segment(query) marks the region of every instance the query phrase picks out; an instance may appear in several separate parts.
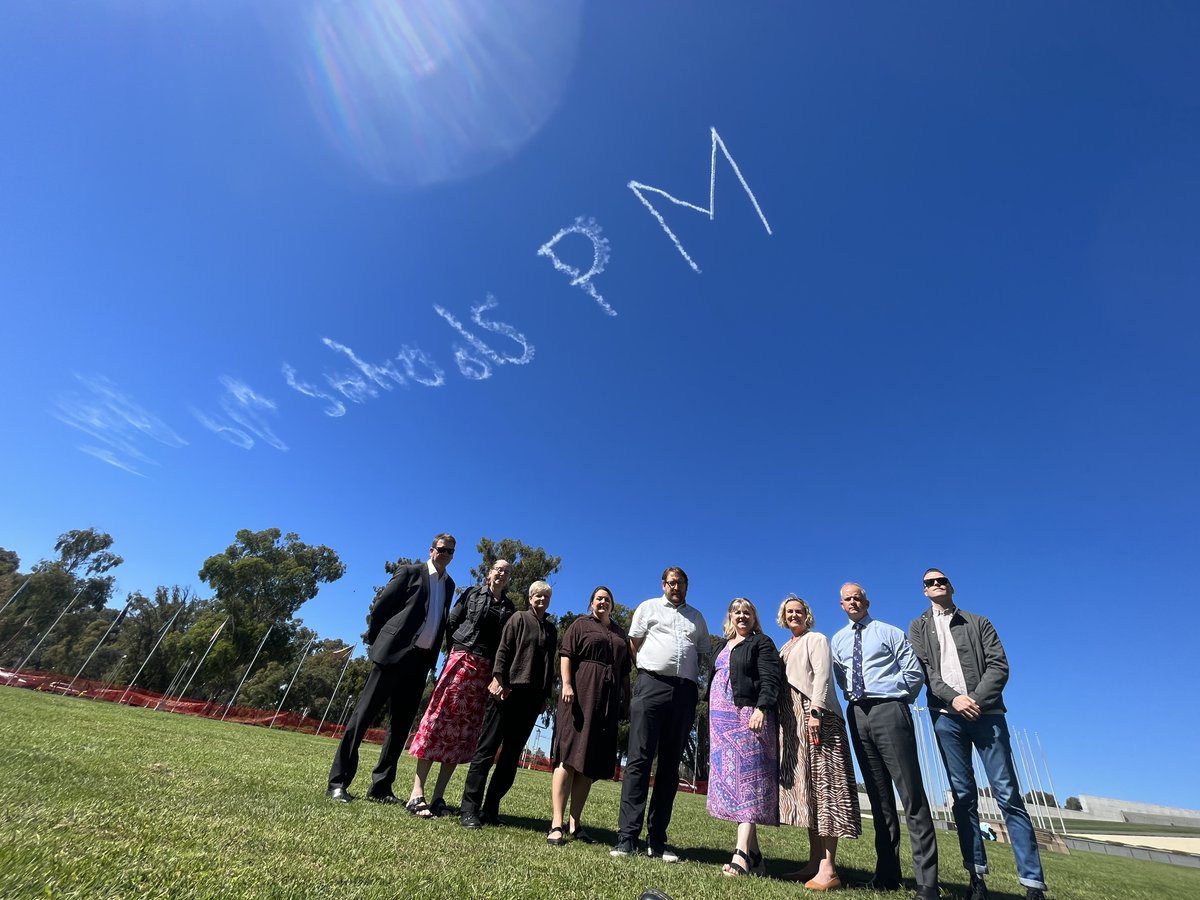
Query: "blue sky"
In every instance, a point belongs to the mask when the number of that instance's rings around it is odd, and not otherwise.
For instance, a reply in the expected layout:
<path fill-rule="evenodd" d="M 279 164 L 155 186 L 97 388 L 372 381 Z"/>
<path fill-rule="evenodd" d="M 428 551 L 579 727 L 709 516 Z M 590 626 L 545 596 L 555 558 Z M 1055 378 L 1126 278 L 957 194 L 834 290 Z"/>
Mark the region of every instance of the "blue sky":
<path fill-rule="evenodd" d="M 459 0 L 399 5 L 380 0 L 231 3 L 98 0 L 63 11 L 33 0 L 10 0 L 0 11 L 5 140 L 0 143 L 0 289 L 5 297 L 7 422 L 0 460 L 8 475 L 0 542 L 32 565 L 64 530 L 95 526 L 115 535 L 121 592 L 197 582 L 196 571 L 242 528 L 278 527 L 339 551 L 349 572 L 300 611 L 321 634 L 356 640 L 384 559 L 423 554 L 433 532 L 452 530 L 462 549 L 450 572 L 464 581 L 479 536 L 515 536 L 564 557 L 551 611 L 578 610 L 601 581 L 627 606 L 657 593 L 664 565 L 687 568 L 693 601 L 717 628 L 730 597 L 747 595 L 769 614 L 788 591 L 810 600 L 822 632 L 840 628 L 839 585 L 864 583 L 878 618 L 904 625 L 924 608 L 920 574 L 934 564 L 954 578 L 961 606 L 992 617 L 1013 661 L 1009 721 L 1042 737 L 1060 797 L 1084 792 L 1200 808 L 1200 779 L 1180 762 L 1193 755 L 1198 733 L 1189 705 L 1198 614 L 1189 599 L 1198 536 L 1196 295 L 1200 284 L 1200 11 L 1183 4 L 743 4 L 497 4 Z M 715 178 L 713 217 L 644 190 L 679 246 L 627 185 L 634 181 L 706 210 Z M 712 168 L 713 128 L 747 185 L 719 149 Z"/>

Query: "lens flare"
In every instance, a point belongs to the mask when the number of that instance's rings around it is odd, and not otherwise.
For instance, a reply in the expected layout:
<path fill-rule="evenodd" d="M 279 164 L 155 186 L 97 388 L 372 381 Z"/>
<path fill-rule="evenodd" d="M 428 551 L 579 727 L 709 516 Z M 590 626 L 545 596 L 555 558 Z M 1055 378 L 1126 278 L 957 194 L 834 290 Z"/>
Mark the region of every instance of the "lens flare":
<path fill-rule="evenodd" d="M 511 158 L 535 135 L 560 102 L 577 53 L 583 0 L 316 0 L 308 24 L 307 84 L 311 103 L 328 136 L 342 154 L 375 178 L 394 186 L 409 187 L 451 182 L 480 174 Z"/>

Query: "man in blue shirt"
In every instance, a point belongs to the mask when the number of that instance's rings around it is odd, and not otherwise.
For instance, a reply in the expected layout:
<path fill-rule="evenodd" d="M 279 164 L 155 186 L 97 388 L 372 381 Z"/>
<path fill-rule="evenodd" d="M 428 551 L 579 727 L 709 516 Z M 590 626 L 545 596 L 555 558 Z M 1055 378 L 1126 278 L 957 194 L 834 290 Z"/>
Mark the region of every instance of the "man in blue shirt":
<path fill-rule="evenodd" d="M 938 863 L 936 837 L 920 771 L 913 720 L 908 707 L 924 682 L 922 667 L 903 630 L 871 618 L 868 613 L 869 601 L 864 589 L 857 583 L 846 583 L 841 589 L 841 605 L 851 622 L 832 637 L 831 644 L 835 676 L 847 700 L 847 724 L 857 760 L 862 771 L 874 822 L 877 860 L 874 878 L 864 886 L 879 890 L 897 890 L 900 885 L 900 830 L 892 784 L 896 786 L 902 801 L 911 842 L 918 900 L 933 900 L 938 897 Z"/>

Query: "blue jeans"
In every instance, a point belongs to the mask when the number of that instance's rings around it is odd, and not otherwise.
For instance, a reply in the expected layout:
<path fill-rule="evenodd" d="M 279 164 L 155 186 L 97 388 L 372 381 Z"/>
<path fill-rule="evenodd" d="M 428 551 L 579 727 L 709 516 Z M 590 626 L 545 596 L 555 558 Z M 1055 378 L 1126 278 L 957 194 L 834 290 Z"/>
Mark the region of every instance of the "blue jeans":
<path fill-rule="evenodd" d="M 1012 845 L 1020 883 L 1026 887 L 1047 889 L 1032 823 L 1021 796 L 1012 754 L 1006 719 L 1002 714 L 985 714 L 975 721 L 968 721 L 961 716 L 931 711 L 934 730 L 954 797 L 953 811 L 965 869 L 975 874 L 986 875 L 988 868 L 983 838 L 979 828 L 978 793 L 972 762 L 972 746 L 977 750 L 992 790 L 992 794 L 1002 813 Z"/>

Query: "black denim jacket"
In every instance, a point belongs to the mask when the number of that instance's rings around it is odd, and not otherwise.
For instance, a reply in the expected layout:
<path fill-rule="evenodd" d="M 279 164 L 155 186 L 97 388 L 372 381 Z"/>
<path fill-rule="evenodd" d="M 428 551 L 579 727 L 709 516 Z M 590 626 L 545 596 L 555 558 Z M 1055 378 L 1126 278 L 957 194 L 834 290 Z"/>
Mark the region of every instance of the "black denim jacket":
<path fill-rule="evenodd" d="M 464 651 L 489 659 L 494 659 L 503 626 L 515 611 L 515 605 L 505 596 L 498 602 L 493 602 L 492 596 L 485 585 L 466 589 L 451 610 L 447 622 L 447 651 Z"/>

